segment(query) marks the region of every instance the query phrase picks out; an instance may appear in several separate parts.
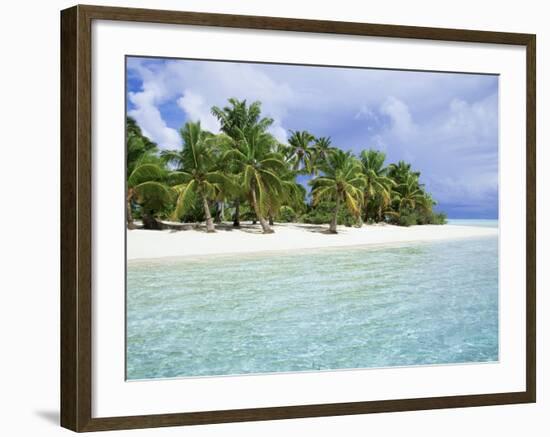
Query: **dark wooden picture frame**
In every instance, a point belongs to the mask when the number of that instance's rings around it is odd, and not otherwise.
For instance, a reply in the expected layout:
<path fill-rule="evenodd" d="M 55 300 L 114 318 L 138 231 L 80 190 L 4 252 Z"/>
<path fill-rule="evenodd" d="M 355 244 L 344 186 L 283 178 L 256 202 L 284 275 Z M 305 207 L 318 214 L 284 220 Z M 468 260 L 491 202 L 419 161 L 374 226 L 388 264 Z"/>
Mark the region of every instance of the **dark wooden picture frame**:
<path fill-rule="evenodd" d="M 536 130 L 535 122 L 536 102 L 536 40 L 535 35 L 525 34 L 372 24 L 263 17 L 88 6 L 80 5 L 61 11 L 61 426 L 78 432 L 168 426 L 358 414 L 536 402 L 536 245 L 535 241 L 536 193 L 535 152 Z M 93 20 L 107 20 L 305 32 L 500 44 L 526 47 L 526 155 L 527 159 L 526 258 L 526 390 L 521 392 L 341 403 L 169 414 L 92 418 L 92 411 L 92 204 L 91 113 L 92 109 L 91 78 L 91 26 Z"/>

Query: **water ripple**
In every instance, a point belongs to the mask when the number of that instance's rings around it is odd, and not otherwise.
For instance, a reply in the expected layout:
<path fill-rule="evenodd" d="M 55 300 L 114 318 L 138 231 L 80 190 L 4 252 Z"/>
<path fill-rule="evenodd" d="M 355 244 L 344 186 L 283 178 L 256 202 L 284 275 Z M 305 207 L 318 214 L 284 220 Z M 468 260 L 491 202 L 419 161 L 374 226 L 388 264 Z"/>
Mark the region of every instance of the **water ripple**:
<path fill-rule="evenodd" d="M 208 258 L 129 263 L 127 283 L 127 375 L 129 379 L 337 369 L 495 361 L 498 357 L 498 240 L 491 237 L 471 240 L 404 245 L 390 248 L 347 248 L 280 254 L 260 254 L 252 256 L 213 256 Z"/>

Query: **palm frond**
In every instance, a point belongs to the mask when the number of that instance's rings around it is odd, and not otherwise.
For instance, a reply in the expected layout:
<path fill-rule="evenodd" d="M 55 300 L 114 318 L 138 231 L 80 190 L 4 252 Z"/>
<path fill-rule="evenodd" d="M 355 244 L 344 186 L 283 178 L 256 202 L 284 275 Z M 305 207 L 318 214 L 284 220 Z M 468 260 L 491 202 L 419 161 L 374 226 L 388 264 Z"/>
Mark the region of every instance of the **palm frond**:
<path fill-rule="evenodd" d="M 173 219 L 178 219 L 190 209 L 194 203 L 196 196 L 196 188 L 197 184 L 195 180 L 191 180 L 189 183 L 177 185 L 173 187 L 174 190 L 177 194 L 176 206 L 173 215 Z"/>
<path fill-rule="evenodd" d="M 146 181 L 158 181 L 165 177 L 165 172 L 162 168 L 155 164 L 143 164 L 137 166 L 132 172 L 129 176 L 127 182 L 129 187 L 134 187 L 139 184 Z"/>

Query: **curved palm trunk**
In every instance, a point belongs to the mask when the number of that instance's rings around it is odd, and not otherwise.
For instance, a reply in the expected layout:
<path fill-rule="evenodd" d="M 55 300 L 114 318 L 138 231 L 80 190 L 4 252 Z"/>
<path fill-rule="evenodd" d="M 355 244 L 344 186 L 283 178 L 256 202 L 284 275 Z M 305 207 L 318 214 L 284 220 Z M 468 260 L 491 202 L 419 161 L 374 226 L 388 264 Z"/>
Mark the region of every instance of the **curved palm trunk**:
<path fill-rule="evenodd" d="M 202 193 L 203 206 L 205 214 L 207 233 L 211 233 L 215 232 L 214 224 L 212 218 L 209 207 L 208 202 L 205 195 L 203 194 Z"/>
<path fill-rule="evenodd" d="M 214 221 L 216 224 L 220 224 L 222 221 L 222 210 L 221 206 L 222 202 L 216 202 L 216 207 Z"/>
<path fill-rule="evenodd" d="M 132 196 L 133 198 L 133 193 L 131 189 L 129 189 L 127 195 L 126 213 L 127 223 L 127 229 L 132 230 L 132 229 L 136 229 L 136 225 L 134 223 L 132 215 L 131 202 Z"/>
<path fill-rule="evenodd" d="M 273 229 L 269 226 L 268 222 L 264 219 L 260 212 L 260 210 L 257 201 L 256 194 L 254 186 L 251 192 L 252 202 L 253 208 L 260 223 L 262 228 L 263 233 L 266 234 L 274 233 Z"/>
<path fill-rule="evenodd" d="M 146 229 L 151 230 L 161 230 L 164 228 L 163 227 L 162 223 L 157 220 L 151 213 L 144 213 L 142 216 L 143 227 Z"/>
<path fill-rule="evenodd" d="M 368 195 L 366 192 L 364 195 L 364 209 L 365 213 L 364 216 L 364 220 L 368 225 L 368 202 L 369 200 Z"/>
<path fill-rule="evenodd" d="M 329 229 L 329 233 L 337 234 L 337 221 L 340 205 L 340 198 L 338 195 L 336 198 L 336 202 L 335 207 L 333 213 L 333 217 L 330 224 Z"/>
<path fill-rule="evenodd" d="M 235 211 L 233 221 L 233 227 L 240 227 L 240 200 L 236 200 L 235 205 Z"/>

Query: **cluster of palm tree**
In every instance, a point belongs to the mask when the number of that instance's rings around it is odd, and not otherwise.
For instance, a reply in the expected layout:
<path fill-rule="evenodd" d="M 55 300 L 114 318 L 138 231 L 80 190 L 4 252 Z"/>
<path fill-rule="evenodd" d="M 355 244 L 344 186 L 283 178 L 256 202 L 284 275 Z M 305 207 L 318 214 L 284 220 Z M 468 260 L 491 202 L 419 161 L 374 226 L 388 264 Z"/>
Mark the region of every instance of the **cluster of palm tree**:
<path fill-rule="evenodd" d="M 190 216 L 201 217 L 206 224 L 206 232 L 215 232 L 214 222 L 223 220 L 229 210 L 232 214 L 233 226 L 240 226 L 241 217 L 249 217 L 255 224 L 258 220 L 263 233 L 272 233 L 274 220 L 281 217 L 282 212 L 289 213 L 297 221 L 300 215 L 321 205 L 330 206 L 329 232 L 336 233 L 339 218 L 344 210 L 358 226 L 365 222 L 391 222 L 399 224 L 412 224 L 433 222 L 434 215 L 432 208 L 435 203 L 419 181 L 420 173 L 412 171 L 410 165 L 402 161 L 385 167 L 385 153 L 373 150 L 365 150 L 357 157 L 332 145 L 329 137 L 317 137 L 306 131 L 291 131 L 287 145 L 280 142 L 268 132 L 274 120 L 261 116 L 261 102 L 250 103 L 231 98 L 223 108 L 215 106 L 210 110 L 220 123 L 220 134 L 214 134 L 203 129 L 200 122 L 187 122 L 180 132 L 183 146 L 178 150 L 160 150 L 143 133 L 132 118 L 127 118 L 127 211 L 128 229 L 135 228 L 134 216 L 140 217 L 144 227 L 153 229 L 162 227 L 158 217 L 181 221 Z M 310 193 L 296 180 L 300 174 L 309 179 Z"/>

